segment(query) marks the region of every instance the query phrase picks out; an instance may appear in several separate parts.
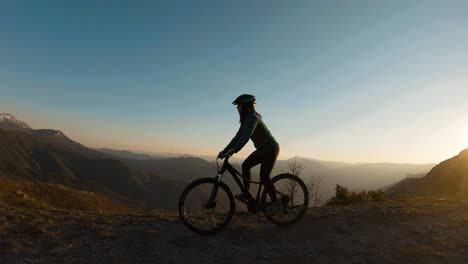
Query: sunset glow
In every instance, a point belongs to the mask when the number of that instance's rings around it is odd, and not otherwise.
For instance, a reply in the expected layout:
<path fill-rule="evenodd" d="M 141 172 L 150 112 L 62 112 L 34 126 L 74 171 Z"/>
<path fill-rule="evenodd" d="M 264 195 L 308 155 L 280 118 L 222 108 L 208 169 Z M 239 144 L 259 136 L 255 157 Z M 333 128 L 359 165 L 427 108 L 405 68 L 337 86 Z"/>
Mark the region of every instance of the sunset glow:
<path fill-rule="evenodd" d="M 468 115 L 467 90 L 468 54 L 468 1 L 401 1 L 337 3 L 326 1 L 278 1 L 269 5 L 261 1 L 233 2 L 227 8 L 216 1 L 201 13 L 193 12 L 197 4 L 135 4 L 130 8 L 123 8 L 118 4 L 62 3 L 58 6 L 32 2 L 24 6 L 13 1 L 0 7 L 0 59 L 0 112 L 11 112 L 36 128 L 52 128 L 61 130 L 74 139 L 90 147 L 105 147 L 137 151 L 213 155 L 225 147 L 238 129 L 238 113 L 231 103 L 239 94 L 246 93 L 257 95 L 257 108 L 281 146 L 280 159 L 295 156 L 361 162 L 408 162 L 425 163 L 438 162 L 449 156 L 455 155 L 468 145 L 467 135 L 460 143 L 460 128 Z M 253 148 L 250 143 L 237 156 L 245 158 Z"/>

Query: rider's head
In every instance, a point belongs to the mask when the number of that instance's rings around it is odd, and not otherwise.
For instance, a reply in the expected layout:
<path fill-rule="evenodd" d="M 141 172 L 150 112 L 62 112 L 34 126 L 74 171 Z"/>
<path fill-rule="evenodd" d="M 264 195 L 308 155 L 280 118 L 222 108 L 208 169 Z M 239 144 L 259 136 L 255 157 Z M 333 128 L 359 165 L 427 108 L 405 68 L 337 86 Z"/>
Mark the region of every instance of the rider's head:
<path fill-rule="evenodd" d="M 239 96 L 231 103 L 235 105 L 247 103 L 255 103 L 256 99 L 254 95 L 247 94 L 243 94 Z"/>
<path fill-rule="evenodd" d="M 243 122 L 246 115 L 253 112 L 259 114 L 255 111 L 256 99 L 254 95 L 246 94 L 242 94 L 233 101 L 233 104 L 238 106 L 237 107 L 238 111 L 240 115 L 240 120 L 241 124 Z"/>

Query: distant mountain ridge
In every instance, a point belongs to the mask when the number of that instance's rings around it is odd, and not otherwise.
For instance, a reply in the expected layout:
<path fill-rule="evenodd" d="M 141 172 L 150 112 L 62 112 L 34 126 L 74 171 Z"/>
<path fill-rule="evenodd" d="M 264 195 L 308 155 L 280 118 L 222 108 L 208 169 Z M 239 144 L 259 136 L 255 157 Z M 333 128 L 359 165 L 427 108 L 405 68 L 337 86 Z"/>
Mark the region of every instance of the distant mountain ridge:
<path fill-rule="evenodd" d="M 354 163 L 327 161 L 300 157 L 296 157 L 288 160 L 278 160 L 272 175 L 287 171 L 289 163 L 295 160 L 304 167 L 301 176 L 306 182 L 313 178 L 316 179 L 321 178 L 321 186 L 319 190 L 323 202 L 332 197 L 335 193 L 335 185 L 339 184 L 353 190 L 367 190 L 382 189 L 398 182 L 405 178 L 410 174 L 426 174 L 435 164 L 409 164 L 387 163 Z"/>
<path fill-rule="evenodd" d="M 173 158 L 154 157 L 148 154 L 136 153 L 124 150 L 100 149 L 90 149 L 70 139 L 62 131 L 46 129 L 35 130 L 6 121 L 1 123 L 8 123 L 8 128 L 0 128 L 0 175 L 21 179 L 45 181 L 64 185 L 75 188 L 99 192 L 118 199 L 127 199 L 150 206 L 157 206 L 174 209 L 181 190 L 192 180 L 203 177 L 214 177 L 216 173 L 212 161 L 192 156 Z M 321 193 L 324 200 L 334 195 L 334 184 L 344 185 L 351 189 L 374 189 L 388 186 L 405 178 L 409 174 L 425 174 L 432 168 L 433 164 L 353 163 L 326 161 L 307 158 L 298 157 L 288 160 L 278 160 L 271 176 L 289 171 L 289 163 L 295 160 L 303 166 L 301 177 L 307 182 L 313 177 L 322 177 Z M 234 166 L 240 170 L 240 160 L 230 159 Z M 253 179 L 258 178 L 259 165 L 253 169 Z M 233 183 L 231 175 L 227 175 L 222 179 L 229 184 Z M 237 187 L 233 186 L 233 191 L 238 192 Z"/>
<path fill-rule="evenodd" d="M 120 158 L 128 159 L 143 160 L 154 159 L 154 157 L 150 155 L 146 154 L 135 153 L 130 151 L 124 150 L 117 150 L 106 148 L 99 148 L 94 150 L 104 153 Z"/>
<path fill-rule="evenodd" d="M 388 189 L 387 191 L 390 195 L 407 197 L 424 196 L 454 196 L 468 194 L 468 147 L 455 156 L 442 162 L 433 168 L 431 170 L 425 177 L 415 178 L 406 178 Z"/>
<path fill-rule="evenodd" d="M 8 121 L 8 128 L 0 127 L 0 176 L 6 177 L 10 179 L 48 182 L 62 185 L 77 189 L 91 191 L 103 194 L 115 200 L 140 208 L 163 208 L 174 209 L 179 195 L 185 183 L 169 179 L 163 179 L 153 173 L 140 170 L 135 172 L 121 160 L 108 155 L 88 148 L 66 137 L 62 132 L 54 130 L 33 130 Z"/>
<path fill-rule="evenodd" d="M 436 164 L 406 164 L 384 163 L 353 163 L 329 161 L 300 157 L 296 157 L 286 160 L 277 160 L 272 176 L 289 171 L 289 163 L 295 160 L 304 167 L 301 176 L 306 182 L 313 178 L 321 177 L 323 186 L 319 189 L 324 201 L 334 195 L 335 185 L 340 184 L 356 190 L 367 189 L 367 190 L 383 188 L 392 185 L 410 175 L 418 175 L 425 174 Z M 139 170 L 150 171 L 162 178 L 189 182 L 201 177 L 214 177 L 215 171 L 212 162 L 215 160 L 209 162 L 205 159 L 194 157 L 162 158 L 144 159 L 127 159 L 128 154 L 121 156 L 128 166 L 134 170 Z M 222 180 L 227 182 L 237 191 L 237 187 L 233 183 L 231 175 L 227 174 Z M 252 176 L 258 178 L 259 170 L 259 166 L 252 168 Z M 241 160 L 230 161 L 240 171 Z M 130 156 L 139 154 L 130 152 Z"/>

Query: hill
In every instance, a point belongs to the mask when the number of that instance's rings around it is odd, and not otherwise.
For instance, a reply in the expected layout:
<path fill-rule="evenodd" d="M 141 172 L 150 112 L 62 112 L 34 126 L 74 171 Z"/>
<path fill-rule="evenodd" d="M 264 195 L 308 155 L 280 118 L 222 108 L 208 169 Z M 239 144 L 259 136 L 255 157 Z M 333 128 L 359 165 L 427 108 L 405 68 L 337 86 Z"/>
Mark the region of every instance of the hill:
<path fill-rule="evenodd" d="M 425 177 L 415 178 L 407 178 L 396 184 L 388 189 L 387 193 L 394 196 L 403 196 L 407 197 L 422 196 L 454 196 L 468 194 L 468 149 L 465 149 L 455 156 L 442 162 L 433 168 Z"/>
<path fill-rule="evenodd" d="M 71 211 L 75 210 L 86 211 L 90 211 L 99 213 L 108 212 L 132 212 L 133 210 L 106 197 L 96 193 L 77 190 L 72 189 L 62 185 L 58 184 L 28 181 L 15 180 L 0 178 L 0 204 L 10 206 L 48 210 L 64 210 Z"/>
<path fill-rule="evenodd" d="M 121 160 L 86 147 L 70 139 L 60 132 L 49 130 L 42 130 L 38 133 L 27 133 L 23 131 L 0 129 L 0 175 L 15 180 L 24 180 L 45 182 L 59 184 L 75 189 L 90 191 L 102 194 L 116 201 L 126 203 L 133 201 L 129 205 L 139 209 L 164 208 L 176 209 L 176 202 L 168 204 L 168 200 L 177 201 L 178 195 L 186 184 L 170 179 L 163 179 L 152 173 L 147 173 L 143 171 L 135 171 L 130 168 Z"/>
<path fill-rule="evenodd" d="M 396 183 L 405 178 L 410 174 L 426 174 L 435 164 L 409 164 L 387 163 L 353 163 L 329 161 L 324 161 L 300 157 L 296 157 L 288 160 L 279 160 L 275 166 L 273 174 L 277 174 L 281 172 L 288 171 L 288 164 L 296 160 L 303 168 L 301 175 L 305 182 L 309 181 L 312 178 L 321 178 L 321 187 L 319 191 L 322 198 L 322 202 L 327 200 L 334 195 L 336 184 L 345 186 L 351 190 L 368 190 L 384 188 Z"/>
<path fill-rule="evenodd" d="M 13 178 L 36 180 L 57 183 L 69 186 L 80 187 L 96 185 L 107 188 L 111 191 L 131 196 L 139 191 L 137 179 L 133 178 L 129 169 L 121 162 L 108 156 L 89 149 L 71 140 L 64 136 L 36 135 L 13 131 L 0 130 L 0 144 L 2 147 L 0 150 L 0 173 L 6 176 Z"/>

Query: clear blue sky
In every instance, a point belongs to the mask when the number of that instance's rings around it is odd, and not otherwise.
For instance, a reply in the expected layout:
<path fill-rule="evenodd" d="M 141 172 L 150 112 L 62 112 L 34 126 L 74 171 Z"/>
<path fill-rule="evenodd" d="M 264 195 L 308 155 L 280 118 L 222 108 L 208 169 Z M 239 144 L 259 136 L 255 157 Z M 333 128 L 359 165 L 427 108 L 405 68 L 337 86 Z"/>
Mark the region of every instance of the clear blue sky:
<path fill-rule="evenodd" d="M 158 152 L 170 152 L 214 155 L 228 143 L 239 127 L 236 109 L 229 103 L 241 93 L 255 94 L 258 99 L 257 107 L 282 149 L 282 159 L 298 155 L 314 158 L 351 161 L 437 162 L 456 154 L 468 146 L 468 36 L 468 1 L 159 1 L 32 1 L 1 1 L 0 9 L 0 112 L 12 112 L 36 128 L 48 127 L 62 130 L 72 138 L 88 146 L 120 148 Z M 252 149 L 251 143 L 238 156 L 246 156 Z"/>

